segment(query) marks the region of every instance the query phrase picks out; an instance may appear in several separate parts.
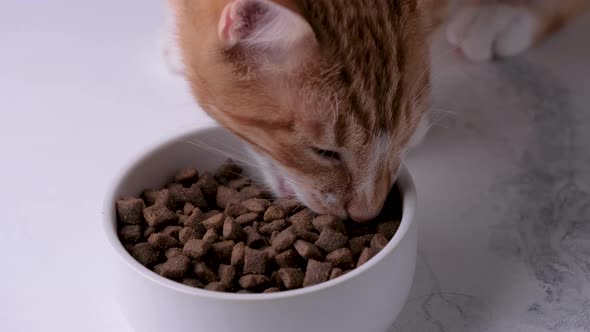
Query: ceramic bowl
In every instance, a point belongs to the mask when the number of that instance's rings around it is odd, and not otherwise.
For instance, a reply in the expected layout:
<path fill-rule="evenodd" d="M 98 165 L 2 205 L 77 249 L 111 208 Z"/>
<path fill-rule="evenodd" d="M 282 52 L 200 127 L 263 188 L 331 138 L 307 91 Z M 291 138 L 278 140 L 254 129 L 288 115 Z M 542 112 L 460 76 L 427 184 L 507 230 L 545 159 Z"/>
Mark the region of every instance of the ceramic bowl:
<path fill-rule="evenodd" d="M 118 198 L 138 195 L 146 188 L 156 188 L 164 185 L 177 170 L 184 167 L 197 167 L 200 171 L 213 170 L 229 158 L 220 151 L 227 151 L 235 155 L 237 151 L 245 151 L 241 142 L 234 136 L 219 127 L 212 126 L 179 134 L 145 150 L 135 161 L 125 166 L 119 176 L 115 177 L 105 198 L 102 224 L 107 245 L 108 276 L 114 297 L 131 326 L 138 332 L 381 332 L 387 331 L 403 307 L 411 287 L 415 268 L 417 245 L 417 227 L 413 220 L 416 207 L 416 195 L 414 183 L 407 169 L 402 167 L 398 180 L 403 202 L 403 215 L 399 229 L 386 248 L 364 265 L 339 278 L 309 288 L 268 294 L 236 294 L 207 291 L 191 287 L 163 278 L 135 261 L 122 245 L 117 236 L 115 202 Z M 256 176 L 256 171 L 244 165 L 246 171 Z"/>

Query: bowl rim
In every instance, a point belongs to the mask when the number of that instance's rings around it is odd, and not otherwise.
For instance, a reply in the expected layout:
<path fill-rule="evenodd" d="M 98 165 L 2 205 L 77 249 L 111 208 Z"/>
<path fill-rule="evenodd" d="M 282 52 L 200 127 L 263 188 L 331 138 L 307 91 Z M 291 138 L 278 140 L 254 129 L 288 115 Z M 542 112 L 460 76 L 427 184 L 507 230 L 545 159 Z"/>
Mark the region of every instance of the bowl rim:
<path fill-rule="evenodd" d="M 118 237 L 116 226 L 117 221 L 112 219 L 115 206 L 114 202 L 118 199 L 115 195 L 124 179 L 131 174 L 132 170 L 148 158 L 169 147 L 182 142 L 201 132 L 220 129 L 226 130 L 216 124 L 208 124 L 202 127 L 187 129 L 182 132 L 171 135 L 167 138 L 148 145 L 122 166 L 108 187 L 103 201 L 101 214 L 102 232 L 108 243 L 111 250 L 108 255 L 115 254 L 131 269 L 140 276 L 157 285 L 183 294 L 214 300 L 240 302 L 263 301 L 276 300 L 294 298 L 321 291 L 338 286 L 365 273 L 381 262 L 385 256 L 392 254 L 398 246 L 402 239 L 406 237 L 414 221 L 414 217 L 417 205 L 417 195 L 413 178 L 405 165 L 401 165 L 397 182 L 402 197 L 403 207 L 400 225 L 394 236 L 388 243 L 385 248 L 363 265 L 338 278 L 309 287 L 272 293 L 246 294 L 215 292 L 189 286 L 163 277 L 137 262 L 126 250 Z"/>

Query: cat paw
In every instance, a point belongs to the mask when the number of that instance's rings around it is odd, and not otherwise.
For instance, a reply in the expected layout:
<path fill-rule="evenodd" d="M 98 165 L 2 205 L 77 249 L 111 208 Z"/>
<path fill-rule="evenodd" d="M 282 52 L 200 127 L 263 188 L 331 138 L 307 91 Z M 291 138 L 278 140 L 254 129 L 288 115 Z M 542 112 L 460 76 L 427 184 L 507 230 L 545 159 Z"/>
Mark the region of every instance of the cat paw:
<path fill-rule="evenodd" d="M 519 54 L 525 51 L 533 45 L 539 26 L 539 19 L 528 7 L 497 3 L 495 4 L 472 4 L 463 8 L 451 18 L 446 28 L 446 35 L 449 42 L 460 49 L 469 60 L 480 61 L 486 61 L 496 57 L 502 58 Z"/>

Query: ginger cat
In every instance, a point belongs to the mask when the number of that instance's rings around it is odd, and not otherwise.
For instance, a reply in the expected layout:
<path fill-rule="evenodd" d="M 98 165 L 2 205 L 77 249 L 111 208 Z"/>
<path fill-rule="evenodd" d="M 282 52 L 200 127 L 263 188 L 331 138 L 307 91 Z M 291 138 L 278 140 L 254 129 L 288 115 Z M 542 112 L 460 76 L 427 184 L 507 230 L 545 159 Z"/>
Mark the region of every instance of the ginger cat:
<path fill-rule="evenodd" d="M 379 213 L 394 182 L 405 153 L 420 141 L 429 127 L 429 80 L 428 45 L 430 32 L 444 21 L 448 40 L 472 60 L 487 60 L 519 54 L 559 28 L 590 5 L 589 0 L 507 0 L 501 1 L 373 0 L 168 0 L 174 15 L 174 28 L 178 38 L 176 46 L 167 49 L 166 55 L 171 66 L 185 75 L 197 101 L 207 113 L 222 125 L 248 143 L 270 186 L 277 196 L 293 196 L 317 213 L 328 213 L 362 222 L 370 220 Z"/>

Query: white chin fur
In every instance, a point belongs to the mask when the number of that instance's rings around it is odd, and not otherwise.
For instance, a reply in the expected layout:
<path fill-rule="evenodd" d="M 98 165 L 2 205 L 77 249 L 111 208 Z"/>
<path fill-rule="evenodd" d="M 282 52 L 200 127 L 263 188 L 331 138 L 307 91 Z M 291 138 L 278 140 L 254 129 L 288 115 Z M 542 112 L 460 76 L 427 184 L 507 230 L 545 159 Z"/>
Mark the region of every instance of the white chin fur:
<path fill-rule="evenodd" d="M 259 174 L 267 185 L 269 186 L 273 193 L 273 194 L 277 195 L 280 191 L 280 186 L 275 175 L 276 170 L 274 168 L 271 161 L 267 158 L 256 151 L 252 147 L 247 146 L 248 151 L 253 157 L 254 160 L 258 165 L 260 167 Z"/>

